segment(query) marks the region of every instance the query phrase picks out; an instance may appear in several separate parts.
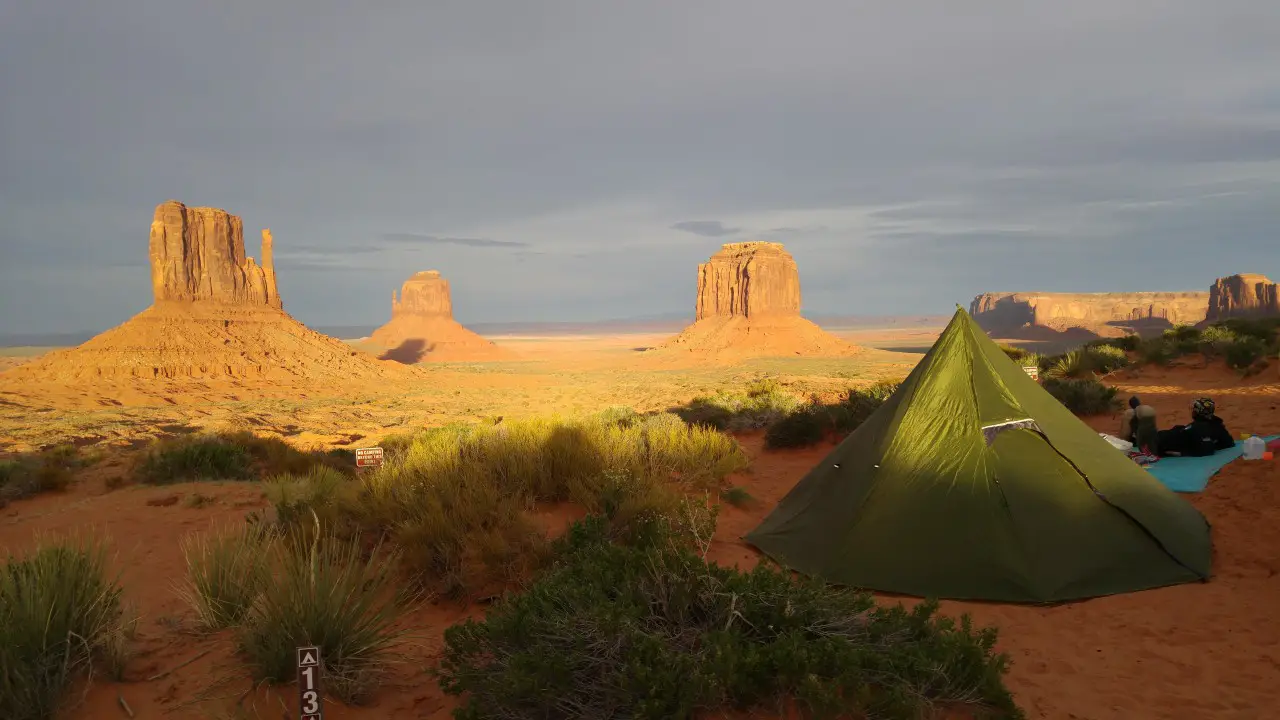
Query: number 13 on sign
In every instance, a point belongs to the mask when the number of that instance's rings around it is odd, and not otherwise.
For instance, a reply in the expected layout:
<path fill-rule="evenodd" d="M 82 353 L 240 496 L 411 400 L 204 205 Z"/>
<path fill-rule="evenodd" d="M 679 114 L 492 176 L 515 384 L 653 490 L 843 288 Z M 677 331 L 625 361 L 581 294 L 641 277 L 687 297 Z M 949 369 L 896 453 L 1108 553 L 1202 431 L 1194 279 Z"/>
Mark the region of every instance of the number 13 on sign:
<path fill-rule="evenodd" d="M 320 682 L 320 671 L 321 665 L 319 647 L 297 647 L 297 671 L 299 695 L 299 720 L 323 720 L 323 703 Z"/>

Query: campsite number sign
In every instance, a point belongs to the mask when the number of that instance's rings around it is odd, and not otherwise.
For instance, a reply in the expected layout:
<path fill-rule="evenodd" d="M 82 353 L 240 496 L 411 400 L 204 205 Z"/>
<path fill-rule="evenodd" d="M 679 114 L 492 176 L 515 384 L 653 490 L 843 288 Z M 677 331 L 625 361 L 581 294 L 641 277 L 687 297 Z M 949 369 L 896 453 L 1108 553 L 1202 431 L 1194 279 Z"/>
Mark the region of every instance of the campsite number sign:
<path fill-rule="evenodd" d="M 383 448 L 379 447 L 359 448 L 355 451 L 357 468 L 374 467 L 380 467 L 383 463 L 384 453 Z"/>
<path fill-rule="evenodd" d="M 323 702 L 321 693 L 320 678 L 321 664 L 319 647 L 297 647 L 297 678 L 299 693 L 299 720 L 323 720 Z"/>

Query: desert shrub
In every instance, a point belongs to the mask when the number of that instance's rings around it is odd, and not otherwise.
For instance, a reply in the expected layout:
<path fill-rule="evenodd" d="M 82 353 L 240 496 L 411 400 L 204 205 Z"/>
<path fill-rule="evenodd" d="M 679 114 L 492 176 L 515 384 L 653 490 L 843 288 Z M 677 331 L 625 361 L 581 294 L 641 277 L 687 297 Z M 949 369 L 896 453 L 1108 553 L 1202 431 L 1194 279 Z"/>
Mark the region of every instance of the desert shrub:
<path fill-rule="evenodd" d="M 1268 349 L 1266 343 L 1256 337 L 1245 335 L 1238 337 L 1225 348 L 1224 353 L 1225 359 L 1228 366 L 1237 369 L 1248 369 L 1266 358 Z"/>
<path fill-rule="evenodd" d="M 11 501 L 29 497 L 45 492 L 54 492 L 66 489 L 74 477 L 74 472 L 86 464 L 72 446 L 60 446 L 43 451 L 4 459 L 0 459 L 0 507 Z"/>
<path fill-rule="evenodd" d="M 1020 366 L 1038 366 L 1040 361 L 1041 355 L 1028 349 L 1016 347 L 1000 343 L 999 347 L 1010 359 Z"/>
<path fill-rule="evenodd" d="M 1277 343 L 1277 336 L 1280 332 L 1280 317 L 1265 317 L 1261 318 L 1231 318 L 1215 324 L 1228 330 L 1238 336 L 1252 337 L 1268 345 Z"/>
<path fill-rule="evenodd" d="M 742 508 L 746 507 L 754 502 L 754 498 L 745 488 L 739 487 L 732 487 L 721 492 L 721 499 L 726 503 L 735 507 Z"/>
<path fill-rule="evenodd" d="M 1198 352 L 1200 348 L 1201 331 L 1193 326 L 1183 325 L 1178 325 L 1163 332 L 1161 338 L 1170 349 L 1171 353 L 1176 357 Z"/>
<path fill-rule="evenodd" d="M 559 565 L 523 593 L 505 598 L 480 621 L 469 620 L 448 629 L 439 673 L 442 689 L 465 700 L 456 717 L 691 718 L 704 708 L 765 706 L 790 695 L 817 716 L 843 713 L 882 717 L 921 717 L 934 703 L 960 703 L 991 717 L 1022 717 L 1002 681 L 1009 660 L 994 651 L 995 629 L 974 629 L 966 616 L 958 623 L 936 615 L 937 603 L 926 602 L 911 610 L 879 607 L 869 594 L 830 586 L 815 580 L 793 580 L 789 574 L 760 565 L 751 574 L 717 566 L 678 546 L 624 547 L 598 541 L 600 523 L 588 518 L 566 534 L 569 549 Z"/>
<path fill-rule="evenodd" d="M 1047 378 L 1078 378 L 1094 374 L 1105 374 L 1129 365 L 1128 355 L 1122 350 L 1108 345 L 1094 345 L 1076 349 L 1055 357 L 1053 363 L 1043 370 Z"/>
<path fill-rule="evenodd" d="M 404 609 L 392 584 L 398 555 L 376 549 L 367 555 L 357 542 L 326 535 L 309 539 L 290 535 L 272 545 L 268 554 L 269 578 L 246 614 L 238 638 L 238 645 L 259 680 L 278 683 L 292 680 L 296 671 L 296 647 L 316 645 L 324 658 L 326 690 L 347 703 L 358 704 L 366 700 L 382 678 L 406 632 L 395 626 Z"/>
<path fill-rule="evenodd" d="M 835 404 L 825 404 L 815 397 L 810 399 L 809 403 L 772 423 L 766 431 L 765 446 L 770 449 L 805 447 L 821 442 L 833 434 L 846 435 L 854 431 L 874 413 L 899 388 L 899 381 L 879 381 L 867 387 L 849 389 Z"/>
<path fill-rule="evenodd" d="M 282 474 L 271 478 L 264 484 L 264 493 L 274 509 L 276 523 L 283 528 L 299 532 L 309 532 L 314 518 L 323 520 L 326 527 L 333 528 L 341 524 L 345 517 L 346 509 L 355 502 L 360 486 L 350 476 L 326 466 L 316 466 L 302 474 Z"/>
<path fill-rule="evenodd" d="M 1117 388 L 1105 385 L 1095 378 L 1048 378 L 1041 386 L 1076 415 L 1091 415 L 1111 412 L 1118 408 Z"/>
<path fill-rule="evenodd" d="M 1096 339 L 1086 343 L 1085 347 L 1089 348 L 1104 347 L 1110 347 L 1127 353 L 1134 352 L 1139 348 L 1142 339 L 1139 335 L 1130 333 L 1120 337 Z"/>
<path fill-rule="evenodd" d="M 105 546 L 98 541 L 62 539 L 40 546 L 24 558 L 9 556 L 0 572 L 0 716 L 9 720 L 41 720 L 55 717 L 72 683 L 97 660 L 115 661 L 116 638 L 123 631 L 120 588 L 116 580 L 108 576 Z"/>
<path fill-rule="evenodd" d="M 1178 354 L 1177 349 L 1162 337 L 1144 339 L 1137 352 L 1141 362 L 1148 364 L 1161 365 L 1168 365 Z"/>
<path fill-rule="evenodd" d="M 208 480 L 243 480 L 259 475 L 286 473 L 304 473 L 317 466 L 348 470 L 354 466 L 354 457 L 342 450 L 303 452 L 277 438 L 260 437 L 246 431 L 200 433 L 159 440 L 148 449 L 136 467 L 135 474 L 140 481 L 152 484 Z"/>
<path fill-rule="evenodd" d="M 177 593 L 196 613 L 200 629 L 214 631 L 237 625 L 243 620 L 268 579 L 267 551 L 272 539 L 261 524 L 251 524 L 211 534 L 199 533 L 184 538 L 180 545 L 187 569 L 187 578 Z"/>
<path fill-rule="evenodd" d="M 670 413 L 622 420 L 598 416 L 574 419 L 552 418 L 507 421 L 494 425 L 458 426 L 422 432 L 387 457 L 386 464 L 363 479 L 358 494 L 335 505 L 346 521 L 375 535 L 388 534 L 404 553 L 405 566 L 420 586 L 433 592 L 474 599 L 492 596 L 528 578 L 550 558 L 545 532 L 527 513 L 535 503 L 571 502 L 593 511 L 608 512 L 620 535 L 639 532 L 648 518 L 669 514 L 678 505 L 679 491 L 716 488 L 724 477 L 747 466 L 747 458 L 735 439 L 703 426 L 691 426 Z"/>
<path fill-rule="evenodd" d="M 824 440 L 834 425 L 831 419 L 821 406 L 808 406 L 795 411 L 780 418 L 768 426 L 764 437 L 766 448 L 775 449 L 812 446 Z"/>
<path fill-rule="evenodd" d="M 1223 325 L 1216 324 L 1206 328 L 1201 334 L 1199 349 L 1207 357 L 1221 357 L 1241 337 Z"/>
<path fill-rule="evenodd" d="M 742 392 L 721 391 L 713 395 L 696 397 L 685 406 L 672 411 L 688 423 L 708 426 L 718 430 L 739 431 L 764 428 L 798 409 L 803 404 L 800 399 L 784 390 L 776 380 L 766 379 L 751 382 Z"/>

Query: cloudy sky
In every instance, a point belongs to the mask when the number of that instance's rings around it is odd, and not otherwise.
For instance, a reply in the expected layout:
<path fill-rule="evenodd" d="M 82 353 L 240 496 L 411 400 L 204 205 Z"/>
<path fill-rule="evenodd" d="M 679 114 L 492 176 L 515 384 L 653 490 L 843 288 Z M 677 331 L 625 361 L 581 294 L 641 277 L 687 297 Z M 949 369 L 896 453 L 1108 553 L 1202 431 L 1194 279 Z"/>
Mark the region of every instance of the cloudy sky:
<path fill-rule="evenodd" d="M 118 323 L 151 303 L 145 250 L 153 206 L 169 197 L 242 215 L 256 256 L 258 228 L 273 229 L 285 308 L 310 325 L 373 324 L 388 318 L 390 291 L 415 270 L 436 268 L 451 279 L 457 318 L 465 322 L 584 320 L 692 311 L 696 265 L 724 242 L 765 238 L 785 242 L 799 263 L 806 311 L 826 314 L 945 313 L 982 290 L 1068 291 L 1206 289 L 1215 277 L 1245 270 L 1280 274 L 1280 6 L 1273 0 L 880 1 L 834 0 L 411 0 L 219 0 L 19 0 L 0 4 L 0 332 L 99 330 Z"/>

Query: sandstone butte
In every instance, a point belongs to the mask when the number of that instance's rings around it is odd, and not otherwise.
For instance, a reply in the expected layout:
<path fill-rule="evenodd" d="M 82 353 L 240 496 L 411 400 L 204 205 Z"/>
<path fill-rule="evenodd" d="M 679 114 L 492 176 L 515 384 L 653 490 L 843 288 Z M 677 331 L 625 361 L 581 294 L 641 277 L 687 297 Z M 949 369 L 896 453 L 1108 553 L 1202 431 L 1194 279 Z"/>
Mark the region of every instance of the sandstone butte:
<path fill-rule="evenodd" d="M 797 264 L 782 244 L 767 242 L 727 243 L 706 262 L 698 266 L 695 322 L 669 341 L 658 347 L 656 351 L 683 351 L 699 356 L 722 359 L 758 356 L 844 356 L 861 350 L 823 331 L 819 326 L 800 316 L 801 292 Z"/>
<path fill-rule="evenodd" d="M 1277 284 L 1262 274 L 1238 274 L 1218 279 L 1209 291 L 1207 321 L 1212 322 L 1234 317 L 1280 316 L 1280 294 L 1277 290 Z"/>
<path fill-rule="evenodd" d="M 3 373 L 3 380 L 72 382 L 108 378 L 274 378 L 296 380 L 400 377 L 410 370 L 356 351 L 340 341 L 311 330 L 284 312 L 277 288 L 270 230 L 263 230 L 263 264 L 245 255 L 241 218 L 215 208 L 190 208 L 172 199 L 156 207 L 150 233 L 150 262 L 154 304 L 123 324 L 98 335 L 78 347 L 53 352 Z"/>
<path fill-rule="evenodd" d="M 403 283 L 398 297 L 392 292 L 392 316 L 390 321 L 372 333 L 369 343 L 387 349 L 381 358 L 406 363 L 425 361 L 474 361 L 493 360 L 511 357 L 510 353 L 455 321 L 453 317 L 450 283 L 435 270 L 417 272 Z"/>
<path fill-rule="evenodd" d="M 1062 293 L 1003 292 L 982 294 L 975 297 L 970 306 L 970 313 L 982 328 L 989 332 L 1011 338 L 1017 338 L 1037 331 L 1062 333 L 1083 332 L 1105 337 L 1160 329 L 1179 324 L 1193 325 L 1204 321 L 1208 313 L 1210 293 L 1203 292 Z"/>

